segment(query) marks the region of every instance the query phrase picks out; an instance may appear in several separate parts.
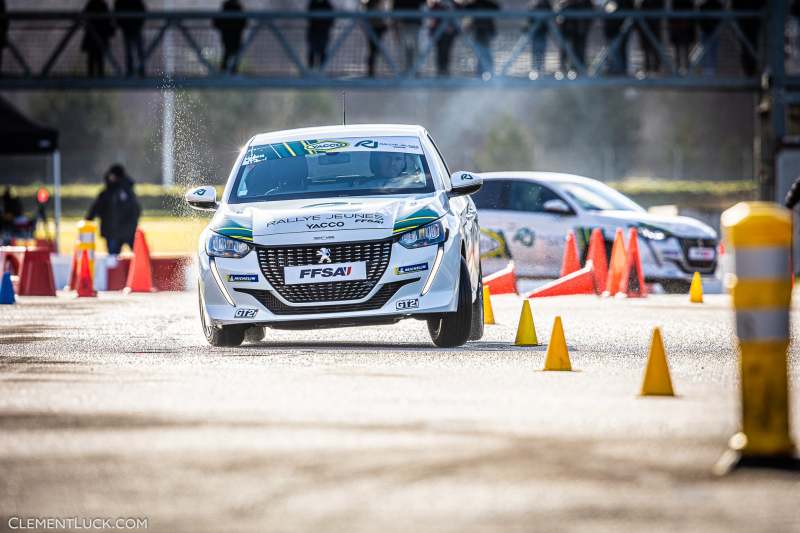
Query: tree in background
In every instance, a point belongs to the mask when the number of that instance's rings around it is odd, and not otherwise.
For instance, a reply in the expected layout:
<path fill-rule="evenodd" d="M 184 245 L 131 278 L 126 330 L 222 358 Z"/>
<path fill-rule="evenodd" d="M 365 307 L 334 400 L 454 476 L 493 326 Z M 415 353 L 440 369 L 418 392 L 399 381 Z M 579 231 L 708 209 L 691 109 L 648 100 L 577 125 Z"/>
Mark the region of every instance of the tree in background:
<path fill-rule="evenodd" d="M 504 115 L 497 118 L 487 132 L 482 146 L 475 156 L 476 171 L 528 171 L 534 168 L 533 148 L 534 144 L 530 133 L 519 122 L 509 115 Z"/>

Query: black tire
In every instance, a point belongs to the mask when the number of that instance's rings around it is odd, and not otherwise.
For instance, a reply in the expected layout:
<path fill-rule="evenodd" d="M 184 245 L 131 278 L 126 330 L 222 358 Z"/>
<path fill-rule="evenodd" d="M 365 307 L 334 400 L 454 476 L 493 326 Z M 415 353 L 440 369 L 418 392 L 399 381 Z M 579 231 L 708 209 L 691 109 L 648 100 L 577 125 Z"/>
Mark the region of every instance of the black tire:
<path fill-rule="evenodd" d="M 198 290 L 201 322 L 203 332 L 208 343 L 215 347 L 233 347 L 241 345 L 244 340 L 245 334 L 245 326 L 234 325 L 226 326 L 215 326 L 211 324 L 206 315 L 202 297 L 202 294 Z"/>
<path fill-rule="evenodd" d="M 661 284 L 665 292 L 669 294 L 688 294 L 690 289 L 690 282 L 681 280 L 662 280 Z"/>
<path fill-rule="evenodd" d="M 482 272 L 482 268 L 479 267 L 479 281 L 475 300 L 472 305 L 472 310 L 471 329 L 469 339 L 471 341 L 476 341 L 482 339 L 484 332 L 483 293 Z"/>
<path fill-rule="evenodd" d="M 432 340 L 436 346 L 449 348 L 460 346 L 466 343 L 470 337 L 472 322 L 472 292 L 468 269 L 465 261 L 462 257 L 460 270 L 457 312 L 447 313 L 440 318 L 428 320 L 428 327 Z"/>

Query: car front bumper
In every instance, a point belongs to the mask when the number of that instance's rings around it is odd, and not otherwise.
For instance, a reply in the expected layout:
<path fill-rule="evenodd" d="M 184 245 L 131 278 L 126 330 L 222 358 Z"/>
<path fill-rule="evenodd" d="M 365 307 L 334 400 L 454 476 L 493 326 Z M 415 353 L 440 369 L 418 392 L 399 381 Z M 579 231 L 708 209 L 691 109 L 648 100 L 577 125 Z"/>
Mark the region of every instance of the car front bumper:
<path fill-rule="evenodd" d="M 379 280 L 365 297 L 353 300 L 300 302 L 287 300 L 270 282 L 262 269 L 256 249 L 241 259 L 210 257 L 202 250 L 199 254 L 199 288 L 208 319 L 215 325 L 248 324 L 288 326 L 293 323 L 320 322 L 358 323 L 384 319 L 388 321 L 409 317 L 421 318 L 456 311 L 461 256 L 459 239 L 452 237 L 443 244 L 408 250 L 396 242 L 392 244 L 389 263 Z M 395 269 L 425 264 L 425 269 L 404 273 Z"/>
<path fill-rule="evenodd" d="M 648 281 L 682 280 L 689 281 L 695 272 L 699 272 L 702 276 L 712 276 L 716 273 L 718 261 L 717 249 L 718 245 L 717 239 L 703 238 L 688 238 L 672 236 L 659 241 L 639 238 L 639 246 L 643 270 Z M 701 248 L 713 250 L 713 257 L 701 259 L 690 258 L 690 248 Z"/>

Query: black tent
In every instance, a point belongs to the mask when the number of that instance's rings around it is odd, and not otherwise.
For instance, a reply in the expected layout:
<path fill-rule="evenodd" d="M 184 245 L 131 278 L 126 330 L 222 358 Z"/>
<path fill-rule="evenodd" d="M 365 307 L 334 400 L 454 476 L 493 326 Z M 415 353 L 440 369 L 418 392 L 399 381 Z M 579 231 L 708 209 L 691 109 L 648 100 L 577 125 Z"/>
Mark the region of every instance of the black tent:
<path fill-rule="evenodd" d="M 58 131 L 37 124 L 29 119 L 5 100 L 0 97 L 0 156 L 11 155 L 51 156 L 54 181 L 54 209 L 56 246 L 57 248 L 61 216 L 61 169 L 60 154 L 58 148 Z"/>

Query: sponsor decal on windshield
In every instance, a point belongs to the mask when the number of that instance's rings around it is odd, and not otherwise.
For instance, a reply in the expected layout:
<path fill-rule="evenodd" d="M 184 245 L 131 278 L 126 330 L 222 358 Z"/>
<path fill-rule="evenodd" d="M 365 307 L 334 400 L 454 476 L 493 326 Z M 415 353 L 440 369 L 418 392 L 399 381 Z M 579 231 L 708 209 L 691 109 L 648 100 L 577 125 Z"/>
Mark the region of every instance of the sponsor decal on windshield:
<path fill-rule="evenodd" d="M 332 153 L 374 151 L 410 153 L 424 155 L 419 139 L 415 137 L 389 137 L 357 138 L 314 139 L 275 143 L 250 147 L 242 161 L 242 165 L 253 165 L 268 160 Z"/>

